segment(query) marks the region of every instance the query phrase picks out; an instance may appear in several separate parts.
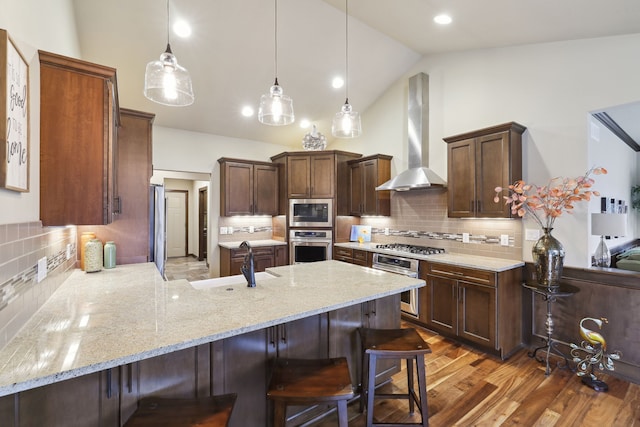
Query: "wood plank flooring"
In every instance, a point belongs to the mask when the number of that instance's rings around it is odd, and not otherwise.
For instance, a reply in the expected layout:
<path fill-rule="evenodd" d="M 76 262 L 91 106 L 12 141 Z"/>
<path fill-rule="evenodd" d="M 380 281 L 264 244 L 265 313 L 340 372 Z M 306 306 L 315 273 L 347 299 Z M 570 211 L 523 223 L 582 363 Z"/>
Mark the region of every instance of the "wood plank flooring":
<path fill-rule="evenodd" d="M 569 370 L 554 367 L 549 377 L 545 376 L 544 366 L 527 355 L 527 350 L 523 349 L 504 362 L 496 358 L 453 342 L 422 328 L 417 328 L 430 346 L 433 353 L 426 355 L 429 422 L 430 427 L 471 426 L 555 426 L 640 427 L 640 385 L 626 382 L 611 376 L 602 374 L 597 376 L 608 384 L 610 391 L 603 393 L 597 392 L 583 385 L 578 377 Z M 420 415 L 418 409 L 413 416 L 409 415 L 406 400 L 376 400 L 374 419 L 378 422 L 420 422 Z M 387 392 L 406 392 L 406 373 L 404 362 L 402 371 L 394 376 L 392 382 L 383 386 Z M 357 412 L 358 404 L 350 404 L 349 409 L 349 427 L 365 427 L 365 416 Z M 315 427 L 333 427 L 337 425 L 336 416 L 332 416 L 311 425 Z"/>

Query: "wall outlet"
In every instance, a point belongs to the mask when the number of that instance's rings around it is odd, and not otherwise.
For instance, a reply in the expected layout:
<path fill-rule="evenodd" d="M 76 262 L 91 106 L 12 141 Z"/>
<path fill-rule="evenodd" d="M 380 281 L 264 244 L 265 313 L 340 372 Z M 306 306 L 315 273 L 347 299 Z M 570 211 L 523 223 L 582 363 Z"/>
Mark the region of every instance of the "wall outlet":
<path fill-rule="evenodd" d="M 67 244 L 66 247 L 66 258 L 67 260 L 71 258 L 71 244 Z"/>
<path fill-rule="evenodd" d="M 233 234 L 234 230 L 233 227 L 229 226 L 228 228 L 227 226 L 227 234 Z"/>
<path fill-rule="evenodd" d="M 249 226 L 249 233 L 254 233 L 255 229 L 254 226 Z"/>
<path fill-rule="evenodd" d="M 462 242 L 465 243 L 469 243 L 469 233 L 462 233 Z"/>
<path fill-rule="evenodd" d="M 509 246 L 509 236 L 506 234 L 501 234 L 500 237 L 500 244 L 503 246 Z"/>
<path fill-rule="evenodd" d="M 47 275 L 47 259 L 48 258 L 44 257 L 40 259 L 39 259 L 37 263 L 37 281 L 38 283 L 42 281 Z"/>
<path fill-rule="evenodd" d="M 385 227 L 384 231 L 384 235 L 388 236 L 390 234 L 389 232 L 389 228 L 387 227 Z"/>
<path fill-rule="evenodd" d="M 530 241 L 537 241 L 540 237 L 538 229 L 526 229 L 525 232 L 525 240 Z"/>
<path fill-rule="evenodd" d="M 220 227 L 220 231 L 219 233 L 220 235 L 224 235 L 228 234 L 228 228 L 226 227 Z"/>

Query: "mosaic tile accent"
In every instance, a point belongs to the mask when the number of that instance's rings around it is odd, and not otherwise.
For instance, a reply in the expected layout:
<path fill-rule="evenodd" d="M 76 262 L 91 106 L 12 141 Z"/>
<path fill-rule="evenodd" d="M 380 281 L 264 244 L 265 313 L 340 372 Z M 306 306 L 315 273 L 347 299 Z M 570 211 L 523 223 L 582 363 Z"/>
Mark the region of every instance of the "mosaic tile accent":
<path fill-rule="evenodd" d="M 394 229 L 389 229 L 387 234 L 386 228 L 372 228 L 371 231 L 373 235 L 382 236 L 392 236 L 414 238 L 418 239 L 445 240 L 461 242 L 463 241 L 463 237 L 462 233 L 449 233 L 433 231 L 398 230 Z M 482 244 L 495 244 L 500 245 L 500 235 L 495 236 L 491 235 L 479 235 L 469 234 L 469 243 Z M 513 246 L 514 240 L 514 236 L 509 236 L 509 246 Z"/>

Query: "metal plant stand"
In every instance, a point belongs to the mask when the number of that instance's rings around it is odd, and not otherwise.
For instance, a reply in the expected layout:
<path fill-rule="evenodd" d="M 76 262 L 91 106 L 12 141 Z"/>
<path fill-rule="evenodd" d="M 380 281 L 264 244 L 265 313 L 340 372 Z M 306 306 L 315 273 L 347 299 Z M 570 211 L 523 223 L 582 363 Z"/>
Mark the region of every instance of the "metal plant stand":
<path fill-rule="evenodd" d="M 547 310 L 545 324 L 546 336 L 544 345 L 537 347 L 534 351 L 527 353 L 531 357 L 542 363 L 546 363 L 545 375 L 549 375 L 551 371 L 550 366 L 549 357 L 552 353 L 563 358 L 565 365 L 561 365 L 559 361 L 557 366 L 562 367 L 567 367 L 569 363 L 569 356 L 565 354 L 557 347 L 558 341 L 553 339 L 554 322 L 552 315 L 552 305 L 559 298 L 564 298 L 572 296 L 580 290 L 576 287 L 564 284 L 554 288 L 528 283 L 523 283 L 523 287 L 530 290 L 539 295 L 547 302 Z M 545 352 L 544 358 L 536 354 L 541 350 Z"/>

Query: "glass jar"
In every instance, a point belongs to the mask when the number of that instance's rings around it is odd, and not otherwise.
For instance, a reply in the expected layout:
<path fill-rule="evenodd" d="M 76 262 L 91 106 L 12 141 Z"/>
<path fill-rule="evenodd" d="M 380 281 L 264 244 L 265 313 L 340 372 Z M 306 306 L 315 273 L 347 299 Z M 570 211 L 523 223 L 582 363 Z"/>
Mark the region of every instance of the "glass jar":
<path fill-rule="evenodd" d="M 104 269 L 110 269 L 116 267 L 116 244 L 112 241 L 107 241 L 104 246 Z"/>
<path fill-rule="evenodd" d="M 96 272 L 102 270 L 103 264 L 103 249 L 102 242 L 98 239 L 93 239 L 86 243 L 85 248 L 85 272 Z"/>
<path fill-rule="evenodd" d="M 80 249 L 80 269 L 84 271 L 85 257 L 85 244 L 91 240 L 96 238 L 96 236 L 95 232 L 82 232 L 81 236 Z"/>

